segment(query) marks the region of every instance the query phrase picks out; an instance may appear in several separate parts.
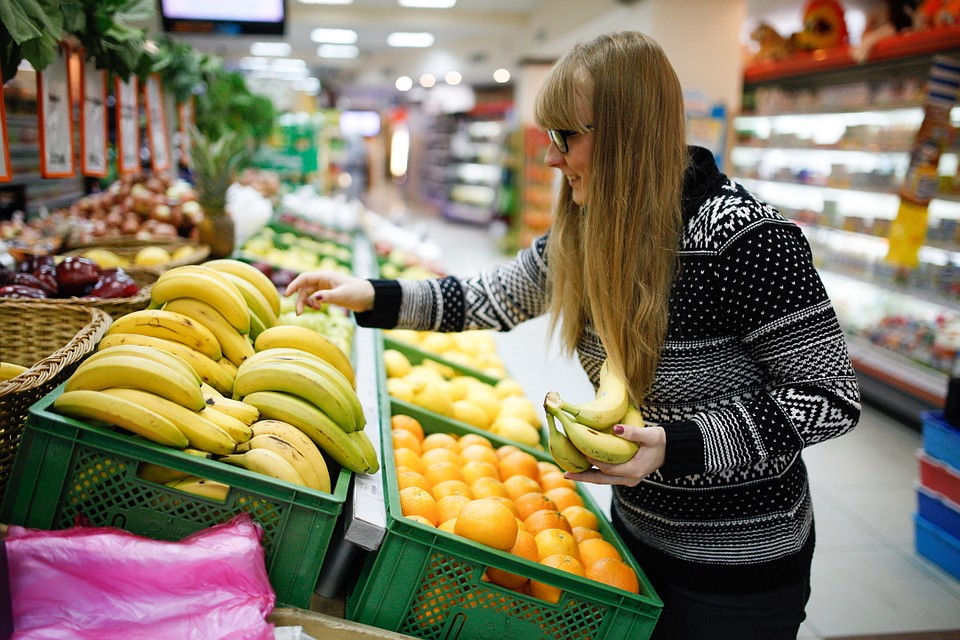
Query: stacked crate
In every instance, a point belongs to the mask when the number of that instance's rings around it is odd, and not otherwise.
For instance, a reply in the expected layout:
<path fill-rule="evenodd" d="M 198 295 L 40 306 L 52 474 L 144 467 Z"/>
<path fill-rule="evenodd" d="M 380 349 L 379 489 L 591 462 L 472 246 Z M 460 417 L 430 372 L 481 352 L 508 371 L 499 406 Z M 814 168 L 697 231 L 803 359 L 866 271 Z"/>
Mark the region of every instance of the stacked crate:
<path fill-rule="evenodd" d="M 942 412 L 925 412 L 922 418 L 922 450 L 918 453 L 920 482 L 917 489 L 918 511 L 915 517 L 915 545 L 918 553 L 936 564 L 955 577 L 960 580 L 960 430 L 945 421 Z"/>

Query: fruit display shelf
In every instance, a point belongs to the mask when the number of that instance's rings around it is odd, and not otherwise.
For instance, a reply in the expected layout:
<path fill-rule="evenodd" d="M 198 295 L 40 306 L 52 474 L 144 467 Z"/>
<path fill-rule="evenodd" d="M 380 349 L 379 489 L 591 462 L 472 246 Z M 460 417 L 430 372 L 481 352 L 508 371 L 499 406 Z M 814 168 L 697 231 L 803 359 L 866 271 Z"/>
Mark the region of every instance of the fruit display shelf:
<path fill-rule="evenodd" d="M 347 597 L 346 615 L 350 620 L 421 638 L 471 640 L 496 637 L 536 640 L 586 638 L 609 640 L 616 638 L 649 639 L 662 608 L 662 602 L 620 538 L 603 516 L 599 518 L 600 532 L 613 544 L 636 572 L 641 586 L 638 595 L 506 553 L 402 516 L 390 430 L 390 417 L 398 406 L 385 402 L 381 421 L 387 519 L 387 532 L 378 550 L 369 555 L 353 591 Z M 526 576 L 562 590 L 559 602 L 555 604 L 499 586 L 482 578 L 490 567 Z M 441 432 L 454 434 L 481 433 L 496 446 L 513 444 L 496 436 L 438 418 L 423 416 L 421 423 L 426 434 Z M 580 491 L 585 505 L 596 514 L 601 513 L 586 491 Z M 537 452 L 538 460 L 550 461 L 548 454 Z"/>
<path fill-rule="evenodd" d="M 240 512 L 248 512 L 264 530 L 263 543 L 268 574 L 279 603 L 307 609 L 348 494 L 352 473 L 328 459 L 334 484 L 329 494 L 294 485 L 223 463 L 195 456 L 108 428 L 62 416 L 52 411 L 50 406 L 63 389 L 61 385 L 31 407 L 0 510 L 0 521 L 40 529 L 61 529 L 74 526 L 78 519 L 92 526 L 114 526 L 159 540 L 177 540 L 206 527 L 226 521 Z M 219 500 L 185 492 L 138 477 L 139 463 L 153 463 L 231 486 L 226 498 Z"/>
<path fill-rule="evenodd" d="M 420 364 L 425 360 L 432 360 L 446 367 L 461 375 L 468 375 L 488 384 L 495 386 L 500 379 L 469 366 L 455 362 L 441 355 L 426 350 L 407 342 L 384 336 L 383 343 L 385 349 L 393 349 L 402 352 L 412 364 Z"/>

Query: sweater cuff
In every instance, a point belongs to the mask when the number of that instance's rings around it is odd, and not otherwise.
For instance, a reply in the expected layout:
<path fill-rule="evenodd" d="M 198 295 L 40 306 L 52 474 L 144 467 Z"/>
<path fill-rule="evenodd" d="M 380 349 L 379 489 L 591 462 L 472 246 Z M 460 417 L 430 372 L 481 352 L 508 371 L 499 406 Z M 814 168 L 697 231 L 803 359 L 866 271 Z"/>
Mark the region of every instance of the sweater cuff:
<path fill-rule="evenodd" d="M 373 285 L 375 293 L 373 310 L 355 313 L 354 318 L 359 326 L 370 328 L 392 329 L 397 325 L 401 301 L 401 288 L 397 280 L 370 279 L 369 282 Z"/>
<path fill-rule="evenodd" d="M 666 450 L 665 461 L 659 470 L 662 476 L 667 480 L 705 472 L 704 451 L 704 441 L 700 428 L 694 420 L 663 425 L 666 437 Z"/>

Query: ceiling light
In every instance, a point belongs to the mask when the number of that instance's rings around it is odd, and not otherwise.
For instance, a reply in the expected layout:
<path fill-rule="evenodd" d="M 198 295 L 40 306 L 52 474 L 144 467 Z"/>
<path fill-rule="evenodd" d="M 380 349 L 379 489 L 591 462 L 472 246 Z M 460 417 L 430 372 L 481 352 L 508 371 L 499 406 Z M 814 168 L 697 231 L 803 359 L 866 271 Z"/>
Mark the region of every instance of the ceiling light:
<path fill-rule="evenodd" d="M 498 83 L 505 83 L 510 80 L 511 76 L 510 72 L 505 69 L 501 68 L 494 71 L 493 76 L 494 80 Z"/>
<path fill-rule="evenodd" d="M 317 50 L 317 55 L 322 58 L 339 58 L 346 59 L 359 57 L 359 49 L 357 46 L 348 44 L 321 44 Z"/>
<path fill-rule="evenodd" d="M 417 47 L 424 48 L 432 46 L 434 42 L 434 35 L 424 32 L 395 32 L 388 35 L 387 40 L 387 44 L 392 47 Z"/>
<path fill-rule="evenodd" d="M 418 8 L 451 8 L 456 4 L 456 0 L 398 0 L 399 6 L 403 7 Z"/>
<path fill-rule="evenodd" d="M 420 77 L 419 82 L 420 85 L 425 88 L 429 88 L 433 87 L 436 83 L 436 78 L 433 74 L 425 73 Z"/>
<path fill-rule="evenodd" d="M 316 28 L 311 31 L 310 39 L 314 42 L 320 43 L 343 44 L 353 44 L 357 42 L 358 36 L 357 32 L 349 29 L 327 28 Z"/>
<path fill-rule="evenodd" d="M 256 56 L 286 56 L 290 54 L 291 50 L 291 45 L 284 42 L 255 42 L 251 44 L 250 51 L 251 55 Z"/>
<path fill-rule="evenodd" d="M 401 76 L 396 79 L 395 85 L 396 89 L 403 92 L 409 91 L 413 87 L 413 82 L 411 78 L 407 76 Z"/>
<path fill-rule="evenodd" d="M 459 85 L 462 81 L 462 76 L 459 72 L 455 71 L 449 71 L 445 76 L 445 82 L 449 85 Z"/>
<path fill-rule="evenodd" d="M 299 0 L 300 3 L 305 4 L 313 4 L 336 5 L 348 5 L 353 3 L 353 0 Z"/>

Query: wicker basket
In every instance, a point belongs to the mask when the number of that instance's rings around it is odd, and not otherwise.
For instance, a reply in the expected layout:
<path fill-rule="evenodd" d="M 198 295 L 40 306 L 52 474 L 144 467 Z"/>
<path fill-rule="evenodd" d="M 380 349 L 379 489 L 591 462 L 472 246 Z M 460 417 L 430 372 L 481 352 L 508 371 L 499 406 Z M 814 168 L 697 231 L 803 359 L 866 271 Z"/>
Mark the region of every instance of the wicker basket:
<path fill-rule="evenodd" d="M 131 264 L 123 267 L 124 271 L 135 277 L 140 273 L 160 273 L 175 267 L 191 264 L 198 264 L 207 259 L 210 253 L 210 246 L 187 240 L 143 240 L 119 237 L 121 238 L 105 238 L 101 241 L 78 246 L 61 254 L 67 256 L 80 256 L 91 248 L 101 248 L 109 250 L 131 262 Z M 193 247 L 194 251 L 184 257 L 158 265 L 150 266 L 137 266 L 132 264 L 133 259 L 140 250 L 148 246 L 157 246 L 162 248 L 172 255 L 176 251 L 185 246 Z"/>
<path fill-rule="evenodd" d="M 34 301 L 0 301 L 0 324 L 4 329 L 0 333 L 0 360 L 29 367 L 27 371 L 11 379 L 0 382 L 0 496 L 3 493 L 30 406 L 65 380 L 86 356 L 93 351 L 111 323 L 111 317 L 102 310 L 82 305 L 55 305 Z"/>

